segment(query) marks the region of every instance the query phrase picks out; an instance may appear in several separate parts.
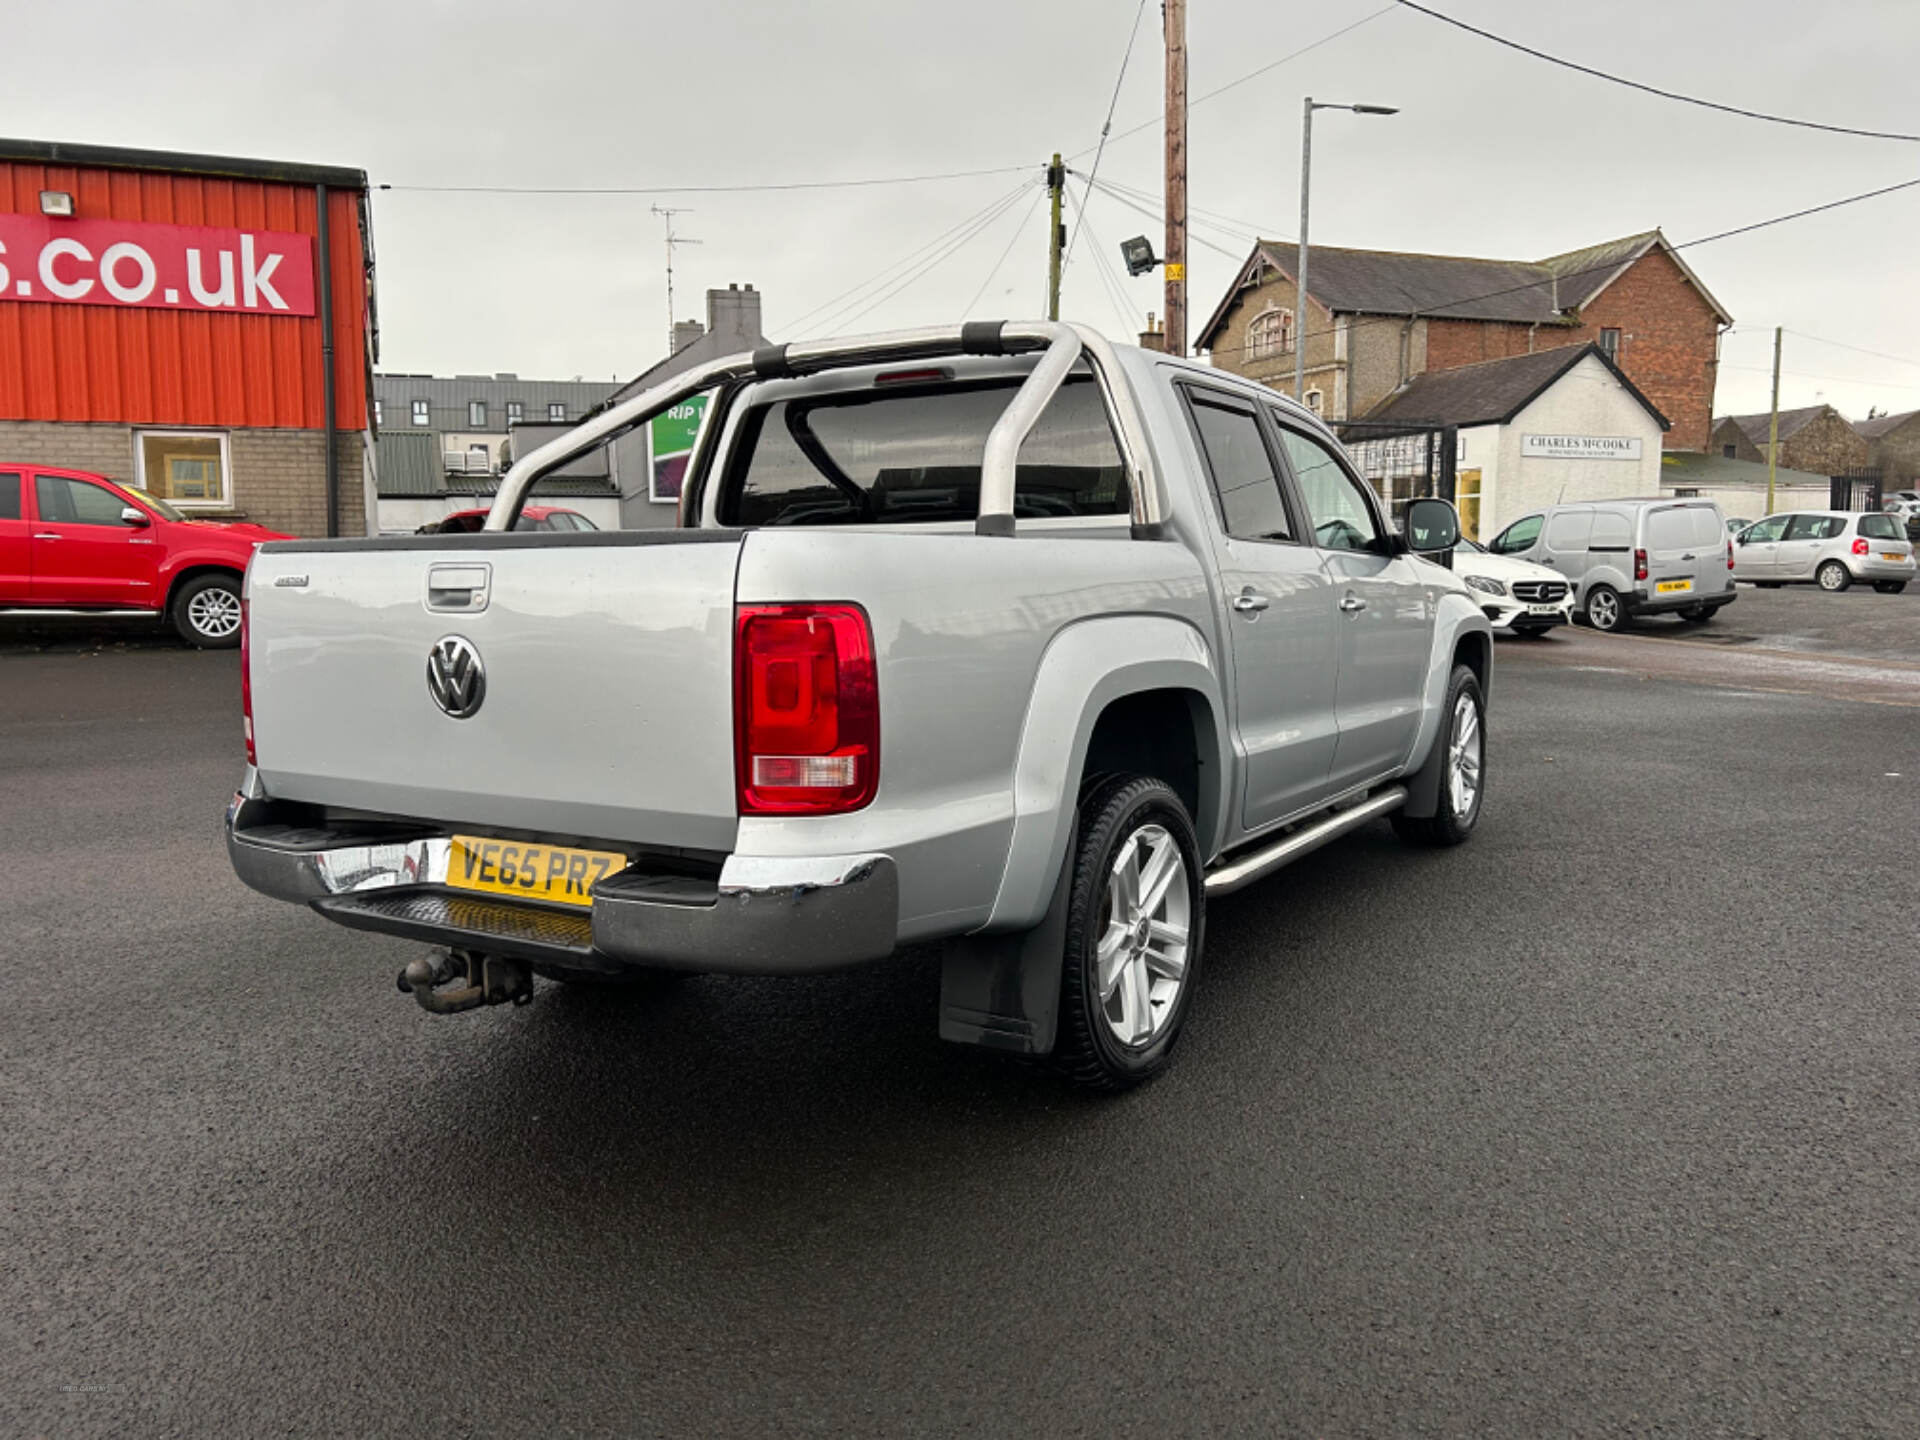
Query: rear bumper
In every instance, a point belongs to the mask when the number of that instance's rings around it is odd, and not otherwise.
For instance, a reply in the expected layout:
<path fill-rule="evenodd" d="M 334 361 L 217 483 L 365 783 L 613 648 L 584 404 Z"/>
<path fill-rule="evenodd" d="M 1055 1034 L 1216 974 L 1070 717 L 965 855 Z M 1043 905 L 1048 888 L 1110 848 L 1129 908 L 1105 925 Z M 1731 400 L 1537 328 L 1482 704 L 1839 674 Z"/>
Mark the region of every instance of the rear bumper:
<path fill-rule="evenodd" d="M 1853 572 L 1856 579 L 1867 581 L 1913 581 L 1916 577 L 1916 566 L 1913 562 L 1902 563 L 1882 561 L 1876 556 L 1856 558 Z"/>
<path fill-rule="evenodd" d="M 819 972 L 884 958 L 896 947 L 898 883 L 894 861 L 884 854 L 817 857 L 727 857 L 717 879 L 630 867 L 595 886 L 591 909 L 547 906 L 447 886 L 449 840 L 443 836 L 380 828 L 355 831 L 289 823 L 274 816 L 272 801 L 236 794 L 227 814 L 227 850 L 237 876 L 250 887 L 275 898 L 308 905 L 322 916 L 349 927 L 577 969 L 611 971 L 640 966 L 720 973 L 787 974 Z"/>
<path fill-rule="evenodd" d="M 1715 609 L 1734 602 L 1737 593 L 1730 585 L 1726 590 L 1718 592 L 1689 591 L 1676 595 L 1654 595 L 1632 594 L 1622 597 L 1628 615 L 1636 616 L 1664 613 L 1703 607 Z"/>

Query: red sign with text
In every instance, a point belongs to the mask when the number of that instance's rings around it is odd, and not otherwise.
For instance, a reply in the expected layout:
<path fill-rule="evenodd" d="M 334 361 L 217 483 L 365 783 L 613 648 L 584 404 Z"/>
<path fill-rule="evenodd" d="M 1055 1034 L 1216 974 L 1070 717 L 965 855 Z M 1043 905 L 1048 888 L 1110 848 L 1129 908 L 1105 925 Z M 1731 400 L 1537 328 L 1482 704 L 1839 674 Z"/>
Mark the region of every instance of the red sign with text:
<path fill-rule="evenodd" d="M 0 300 L 289 316 L 315 315 L 313 238 L 302 234 L 100 220 L 63 219 L 27 214 L 0 214 Z"/>

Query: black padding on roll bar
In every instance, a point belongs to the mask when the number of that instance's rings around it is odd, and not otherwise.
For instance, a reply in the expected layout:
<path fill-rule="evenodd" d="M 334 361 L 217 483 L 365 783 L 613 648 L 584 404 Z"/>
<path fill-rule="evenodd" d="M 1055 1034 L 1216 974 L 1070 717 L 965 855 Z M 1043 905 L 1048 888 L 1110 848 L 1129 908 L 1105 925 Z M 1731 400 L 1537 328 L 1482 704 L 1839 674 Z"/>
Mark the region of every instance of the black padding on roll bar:
<path fill-rule="evenodd" d="M 761 379 L 791 378 L 797 373 L 790 365 L 787 358 L 788 344 L 764 346 L 752 352 L 751 361 L 755 375 Z"/>
<path fill-rule="evenodd" d="M 1005 537 L 1013 537 L 1016 533 L 1015 518 L 1011 515 L 1003 514 L 979 515 L 976 520 L 976 534 Z"/>
<path fill-rule="evenodd" d="M 961 348 L 964 354 L 990 356 L 1001 356 L 1009 353 L 1003 339 L 1005 321 L 974 321 L 962 323 L 961 332 Z"/>

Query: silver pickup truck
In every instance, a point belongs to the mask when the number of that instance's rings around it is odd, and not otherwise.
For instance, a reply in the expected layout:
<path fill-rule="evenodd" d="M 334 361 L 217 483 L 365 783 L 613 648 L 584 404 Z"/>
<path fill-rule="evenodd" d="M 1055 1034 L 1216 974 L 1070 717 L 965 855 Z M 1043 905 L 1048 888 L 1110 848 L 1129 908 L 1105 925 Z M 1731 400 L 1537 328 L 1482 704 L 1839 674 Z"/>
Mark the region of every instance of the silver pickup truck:
<path fill-rule="evenodd" d="M 991 322 L 771 348 L 708 364 L 613 407 L 514 464 L 479 534 L 268 543 L 248 577 L 243 667 L 249 766 L 228 811 L 229 856 L 244 882 L 344 925 L 428 942 L 398 983 L 435 1012 L 531 998 L 533 974 L 568 983 L 655 983 L 676 973 L 795 974 L 882 960 L 906 944 L 942 943 L 941 1035 L 1053 1061 L 1080 1083 L 1115 1090 L 1156 1074 L 1172 1052 L 1201 970 L 1206 903 L 1379 816 L 1418 844 L 1464 841 L 1481 811 L 1492 648 L 1488 622 L 1446 564 L 1458 523 L 1445 500 L 1412 501 L 1400 534 L 1314 414 L 1254 383 L 1057 323 Z M 513 522 L 541 477 L 696 394 L 710 397 L 672 530 L 516 533 Z"/>

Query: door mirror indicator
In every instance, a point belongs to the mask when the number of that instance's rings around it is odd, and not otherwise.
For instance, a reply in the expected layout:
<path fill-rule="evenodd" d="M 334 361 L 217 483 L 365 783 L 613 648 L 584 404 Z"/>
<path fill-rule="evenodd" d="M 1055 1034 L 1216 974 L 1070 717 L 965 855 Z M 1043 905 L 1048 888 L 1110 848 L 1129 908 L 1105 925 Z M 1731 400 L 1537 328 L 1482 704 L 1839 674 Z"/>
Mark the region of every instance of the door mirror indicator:
<path fill-rule="evenodd" d="M 1448 501 L 1431 498 L 1420 498 L 1409 501 L 1405 521 L 1405 532 L 1409 548 L 1418 553 L 1450 551 L 1457 545 L 1459 537 L 1459 521 L 1454 506 Z"/>
<path fill-rule="evenodd" d="M 143 510 L 134 506 L 127 506 L 122 509 L 120 517 L 123 522 L 134 527 L 148 527 L 151 523 L 151 517 Z"/>

